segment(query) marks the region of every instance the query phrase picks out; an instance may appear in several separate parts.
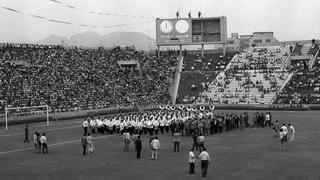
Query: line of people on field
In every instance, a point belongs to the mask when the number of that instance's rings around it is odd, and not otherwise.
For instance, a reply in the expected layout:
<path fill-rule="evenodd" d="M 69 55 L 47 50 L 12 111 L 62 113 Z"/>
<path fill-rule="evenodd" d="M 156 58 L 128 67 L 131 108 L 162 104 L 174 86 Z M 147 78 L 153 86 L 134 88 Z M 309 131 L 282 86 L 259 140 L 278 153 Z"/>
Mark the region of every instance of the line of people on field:
<path fill-rule="evenodd" d="M 195 133 L 200 134 L 201 133 L 205 135 L 214 134 L 241 128 L 249 127 L 249 117 L 247 112 L 239 114 L 230 113 L 215 113 L 211 110 L 201 110 L 189 111 L 186 109 L 176 109 L 174 110 L 157 110 L 141 113 L 117 114 L 118 115 L 107 116 L 103 118 L 99 117 L 90 117 L 84 120 L 82 124 L 85 133 L 90 131 L 94 134 L 96 131 L 102 134 L 106 133 L 109 134 L 122 134 L 125 129 L 132 135 L 136 130 L 139 135 L 148 134 L 151 136 L 170 132 L 173 134 L 176 130 L 183 135 L 190 136 Z"/>

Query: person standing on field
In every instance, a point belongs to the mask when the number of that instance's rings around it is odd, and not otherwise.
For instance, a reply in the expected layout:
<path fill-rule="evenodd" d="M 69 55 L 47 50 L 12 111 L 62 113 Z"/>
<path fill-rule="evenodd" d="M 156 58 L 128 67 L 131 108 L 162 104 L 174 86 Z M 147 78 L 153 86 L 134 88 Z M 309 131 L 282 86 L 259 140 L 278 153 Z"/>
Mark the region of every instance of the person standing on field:
<path fill-rule="evenodd" d="M 136 158 L 139 159 L 140 159 L 142 147 L 142 144 L 140 134 L 137 139 L 135 141 L 135 145 L 137 153 L 137 154 Z"/>
<path fill-rule="evenodd" d="M 202 177 L 206 177 L 207 173 L 208 166 L 210 161 L 210 157 L 208 153 L 207 154 L 206 149 L 205 147 L 201 153 L 200 152 L 199 158 L 201 161 L 201 167 Z"/>
<path fill-rule="evenodd" d="M 160 143 L 157 136 L 151 141 L 152 152 L 152 156 L 151 157 L 152 161 L 153 159 L 157 159 L 158 158 L 158 154 L 160 147 Z"/>
<path fill-rule="evenodd" d="M 201 151 L 205 148 L 204 147 L 205 138 L 202 133 L 200 133 L 200 134 L 197 138 L 197 143 L 199 148 L 199 152 L 203 152 Z"/>
<path fill-rule="evenodd" d="M 34 152 L 38 152 L 38 147 L 37 136 L 38 132 L 36 131 L 34 134 L 33 138 L 34 148 Z"/>
<path fill-rule="evenodd" d="M 93 140 L 93 139 L 90 133 L 88 133 L 87 137 L 87 141 L 88 151 L 91 155 L 92 154 L 94 149 Z"/>
<path fill-rule="evenodd" d="M 173 132 L 173 138 L 174 148 L 174 152 L 179 152 L 180 137 L 182 135 L 176 130 L 174 134 Z"/>
<path fill-rule="evenodd" d="M 83 149 L 83 155 L 86 155 L 87 143 L 87 138 L 85 133 L 81 138 L 81 142 Z"/>
<path fill-rule="evenodd" d="M 25 136 L 24 143 L 28 142 L 29 144 L 29 132 L 28 125 L 26 125 L 25 130 Z"/>
<path fill-rule="evenodd" d="M 189 174 L 194 174 L 195 164 L 195 156 L 193 151 L 195 150 L 192 148 L 191 147 L 189 154 Z"/>
<path fill-rule="evenodd" d="M 279 140 L 280 146 L 280 150 L 285 150 L 285 133 L 283 129 L 281 127 L 279 134 Z"/>
<path fill-rule="evenodd" d="M 41 146 L 42 146 L 42 150 L 43 154 L 46 153 L 48 154 L 48 150 L 47 141 L 45 134 L 44 132 L 40 138 Z"/>
<path fill-rule="evenodd" d="M 295 129 L 293 125 L 291 124 L 289 124 L 290 135 L 290 139 L 289 142 L 293 142 L 295 138 Z"/>
<path fill-rule="evenodd" d="M 130 134 L 129 131 L 128 133 L 126 129 L 124 133 L 123 133 L 124 147 L 124 151 L 129 151 L 130 141 Z"/>

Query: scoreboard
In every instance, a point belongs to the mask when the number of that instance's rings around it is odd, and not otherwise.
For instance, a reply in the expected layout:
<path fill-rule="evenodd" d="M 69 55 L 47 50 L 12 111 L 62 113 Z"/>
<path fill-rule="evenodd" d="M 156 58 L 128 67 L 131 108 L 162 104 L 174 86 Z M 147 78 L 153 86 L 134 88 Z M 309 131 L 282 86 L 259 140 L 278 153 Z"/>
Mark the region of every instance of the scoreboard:
<path fill-rule="evenodd" d="M 192 18 L 170 19 L 156 19 L 156 42 L 158 46 L 173 45 L 189 45 L 212 44 L 226 43 L 227 33 L 227 19 L 224 15 L 223 17 L 201 18 Z"/>

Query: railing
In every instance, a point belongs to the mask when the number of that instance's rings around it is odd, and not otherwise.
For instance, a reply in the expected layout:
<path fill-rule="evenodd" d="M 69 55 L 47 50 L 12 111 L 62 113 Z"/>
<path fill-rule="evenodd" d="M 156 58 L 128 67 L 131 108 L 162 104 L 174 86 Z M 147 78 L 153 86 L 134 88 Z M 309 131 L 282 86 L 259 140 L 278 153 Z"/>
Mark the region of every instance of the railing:
<path fill-rule="evenodd" d="M 319 49 L 309 62 L 309 69 L 312 69 L 315 61 L 318 55 L 320 50 Z"/>
<path fill-rule="evenodd" d="M 280 93 L 282 90 L 290 80 L 292 78 L 293 74 L 294 73 L 289 73 L 289 74 L 286 79 L 283 83 L 278 91 L 276 91 L 275 96 L 271 99 L 270 104 L 274 103 L 275 100 L 278 94 L 280 94 Z"/>

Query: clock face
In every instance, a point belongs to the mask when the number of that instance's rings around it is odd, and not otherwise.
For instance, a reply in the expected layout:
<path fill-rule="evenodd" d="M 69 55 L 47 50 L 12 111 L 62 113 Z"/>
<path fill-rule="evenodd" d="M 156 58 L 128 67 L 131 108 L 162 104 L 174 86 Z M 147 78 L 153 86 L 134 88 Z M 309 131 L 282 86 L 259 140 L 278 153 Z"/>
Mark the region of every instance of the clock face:
<path fill-rule="evenodd" d="M 182 34 L 187 32 L 189 29 L 189 25 L 187 21 L 185 20 L 179 20 L 175 25 L 175 27 L 177 31 L 177 32 L 182 33 Z"/>
<path fill-rule="evenodd" d="M 168 34 L 171 33 L 172 29 L 173 31 L 173 26 L 172 22 L 168 20 L 165 20 L 161 22 L 160 27 L 161 32 Z"/>

